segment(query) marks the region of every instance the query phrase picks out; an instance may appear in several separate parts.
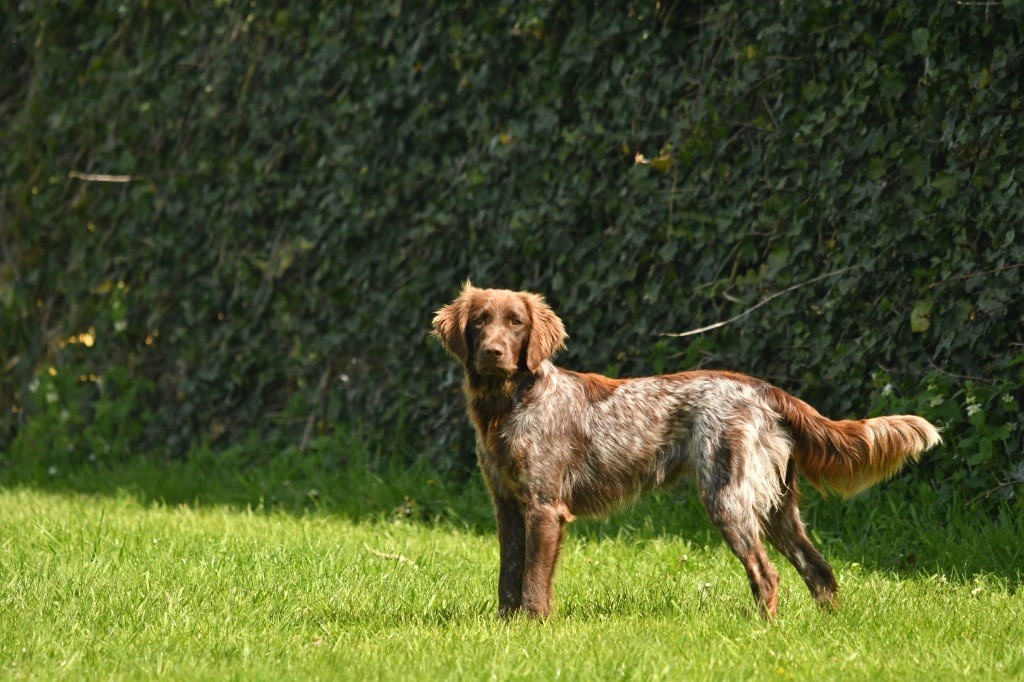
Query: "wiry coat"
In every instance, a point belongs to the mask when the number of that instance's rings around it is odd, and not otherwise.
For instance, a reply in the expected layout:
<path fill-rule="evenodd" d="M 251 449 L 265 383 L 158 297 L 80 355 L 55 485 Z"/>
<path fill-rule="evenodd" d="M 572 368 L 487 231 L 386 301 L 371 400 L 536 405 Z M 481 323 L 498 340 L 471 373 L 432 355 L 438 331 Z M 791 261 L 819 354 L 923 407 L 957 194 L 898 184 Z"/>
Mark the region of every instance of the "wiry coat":
<path fill-rule="evenodd" d="M 437 312 L 433 332 L 465 368 L 469 414 L 477 432 L 478 461 L 495 503 L 501 551 L 498 604 L 503 615 L 523 608 L 532 615 L 547 616 L 551 610 L 552 580 L 564 525 L 576 516 L 602 514 L 646 491 L 669 484 L 684 476 L 693 477 L 708 514 L 746 569 L 751 588 L 765 617 L 777 612 L 777 573 L 764 551 L 765 538 L 794 564 L 818 602 L 833 605 L 837 587 L 831 567 L 809 541 L 798 512 L 797 469 L 815 486 L 851 495 L 897 472 L 906 460 L 941 441 L 936 428 L 918 416 L 895 416 L 856 421 L 830 421 L 802 401 L 765 382 L 735 372 L 699 371 L 631 379 L 615 379 L 557 368 L 549 360 L 566 338 L 563 324 L 538 294 L 474 288 L 467 282 L 457 300 Z"/>

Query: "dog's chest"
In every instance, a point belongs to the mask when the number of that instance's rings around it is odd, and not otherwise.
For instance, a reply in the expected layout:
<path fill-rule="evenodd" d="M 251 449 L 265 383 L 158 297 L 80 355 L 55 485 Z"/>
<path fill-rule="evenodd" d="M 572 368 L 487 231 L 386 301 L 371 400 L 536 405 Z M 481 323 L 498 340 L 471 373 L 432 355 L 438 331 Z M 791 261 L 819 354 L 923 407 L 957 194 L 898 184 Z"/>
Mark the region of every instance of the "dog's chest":
<path fill-rule="evenodd" d="M 498 401 L 478 399 L 470 402 L 469 415 L 477 432 L 479 454 L 479 464 L 494 486 L 504 495 L 518 497 L 521 489 L 522 474 L 526 468 L 522 451 L 515 448 L 509 441 L 508 435 L 510 419 L 512 418 L 514 405 L 511 401 Z"/>
<path fill-rule="evenodd" d="M 504 435 L 508 419 L 494 419 L 481 423 L 474 419 L 476 423 L 480 450 L 479 455 L 479 464 L 493 485 L 502 495 L 520 498 L 526 481 L 525 473 L 529 468 L 523 451 L 512 446 Z"/>
<path fill-rule="evenodd" d="M 522 498 L 549 479 L 554 480 L 560 459 L 559 454 L 572 449 L 565 432 L 565 416 L 558 418 L 558 407 L 549 400 L 526 399 L 514 401 L 507 405 L 508 409 L 498 412 L 489 411 L 486 404 L 477 403 L 471 407 L 470 414 L 476 428 L 481 448 L 481 465 L 494 485 L 504 494 Z"/>

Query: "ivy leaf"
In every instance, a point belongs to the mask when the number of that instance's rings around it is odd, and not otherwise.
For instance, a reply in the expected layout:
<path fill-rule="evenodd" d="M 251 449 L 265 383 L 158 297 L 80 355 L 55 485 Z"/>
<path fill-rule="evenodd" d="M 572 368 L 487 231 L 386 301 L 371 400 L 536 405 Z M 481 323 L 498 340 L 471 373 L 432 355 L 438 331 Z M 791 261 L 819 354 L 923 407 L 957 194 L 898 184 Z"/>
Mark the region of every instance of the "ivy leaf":
<path fill-rule="evenodd" d="M 948 198 L 952 197 L 957 192 L 958 184 L 957 178 L 953 174 L 946 172 L 940 172 L 932 179 L 931 183 L 932 187 L 938 191 L 941 196 Z"/>
<path fill-rule="evenodd" d="M 826 93 L 828 89 L 826 85 L 814 80 L 810 80 L 802 86 L 801 93 L 803 97 L 807 102 L 811 102 L 817 99 Z"/>
<path fill-rule="evenodd" d="M 918 28 L 913 30 L 911 35 L 914 47 L 914 53 L 918 55 L 928 56 L 929 52 L 928 41 L 929 41 L 930 33 L 928 28 Z"/>
<path fill-rule="evenodd" d="M 655 169 L 663 173 L 667 173 L 672 167 L 672 158 L 670 154 L 666 153 L 662 153 L 650 161 L 650 165 Z"/>
<path fill-rule="evenodd" d="M 933 306 L 933 301 L 930 299 L 925 299 L 917 302 L 911 312 L 910 317 L 911 331 L 917 333 L 921 333 L 930 329 L 930 316 Z"/>

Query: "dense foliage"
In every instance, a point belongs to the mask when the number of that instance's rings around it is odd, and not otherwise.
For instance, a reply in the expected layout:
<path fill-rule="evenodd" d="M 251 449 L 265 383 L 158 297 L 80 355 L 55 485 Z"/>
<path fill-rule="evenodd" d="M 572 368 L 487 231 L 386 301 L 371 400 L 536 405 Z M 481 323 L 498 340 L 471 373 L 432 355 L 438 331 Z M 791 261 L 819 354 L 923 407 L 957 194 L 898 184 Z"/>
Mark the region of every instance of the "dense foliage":
<path fill-rule="evenodd" d="M 838 417 L 911 409 L 944 425 L 949 446 L 911 474 L 965 500 L 1020 474 L 1024 372 L 1024 209 L 1021 3 L 625 3 L 613 10 L 577 2 L 210 3 L 41 1 L 4 3 L 0 34 L 0 127 L 4 192 L 0 198 L 0 449 L 26 456 L 86 458 L 139 448 L 182 454 L 195 442 L 233 443 L 252 436 L 305 444 L 339 420 L 366 424 L 368 434 L 398 431 L 439 461 L 471 458 L 456 368 L 426 336 L 433 310 L 454 297 L 460 282 L 543 291 L 572 334 L 562 365 L 622 375 L 721 366 L 763 376 Z M 664 336 L 733 317 L 775 294 L 770 302 L 716 330 L 683 338 Z"/>

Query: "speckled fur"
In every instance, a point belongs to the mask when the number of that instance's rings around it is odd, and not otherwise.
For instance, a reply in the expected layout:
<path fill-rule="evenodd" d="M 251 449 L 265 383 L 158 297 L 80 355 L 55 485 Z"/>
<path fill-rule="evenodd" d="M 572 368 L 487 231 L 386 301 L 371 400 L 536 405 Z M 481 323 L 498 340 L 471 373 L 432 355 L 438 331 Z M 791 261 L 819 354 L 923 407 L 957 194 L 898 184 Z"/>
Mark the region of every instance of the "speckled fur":
<path fill-rule="evenodd" d="M 896 472 L 904 462 L 940 441 L 937 430 L 918 416 L 896 416 L 857 421 L 831 421 L 784 391 L 752 377 L 729 372 L 699 371 L 631 379 L 615 379 L 557 368 L 549 359 L 566 339 L 562 322 L 537 294 L 476 288 L 467 282 L 457 300 L 437 312 L 433 332 L 465 368 L 468 411 L 477 432 L 477 458 L 495 505 L 501 549 L 499 608 L 502 615 L 522 610 L 541 618 L 550 614 L 553 576 L 565 524 L 577 516 L 602 515 L 646 491 L 670 484 L 684 476 L 693 477 L 707 513 L 745 568 L 755 598 L 765 618 L 776 615 L 778 574 L 766 555 L 762 540 L 768 540 L 794 564 L 819 604 L 834 605 L 837 586 L 830 566 L 809 541 L 798 512 L 797 469 L 815 485 L 850 495 Z"/>

